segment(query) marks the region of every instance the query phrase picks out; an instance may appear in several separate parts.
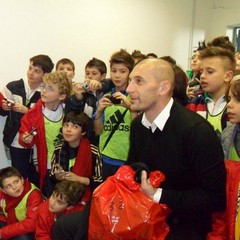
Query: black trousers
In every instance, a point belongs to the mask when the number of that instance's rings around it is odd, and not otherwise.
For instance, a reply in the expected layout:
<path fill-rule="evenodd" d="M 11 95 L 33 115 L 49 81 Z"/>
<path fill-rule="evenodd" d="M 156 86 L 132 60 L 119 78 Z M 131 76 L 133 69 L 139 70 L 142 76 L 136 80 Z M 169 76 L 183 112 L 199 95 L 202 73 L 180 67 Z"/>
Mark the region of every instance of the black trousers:
<path fill-rule="evenodd" d="M 33 163 L 32 158 L 33 150 L 31 149 L 24 149 L 12 147 L 10 147 L 10 153 L 12 164 L 12 166 L 18 170 L 23 177 L 23 178 L 27 179 L 31 182 L 37 186 L 39 186 L 38 175 L 38 174 Z"/>
<path fill-rule="evenodd" d="M 90 209 L 91 202 L 89 201 L 83 211 L 79 211 L 68 214 L 60 217 L 55 223 L 53 227 L 52 234 L 52 240 L 87 240 L 88 238 L 88 225 Z"/>

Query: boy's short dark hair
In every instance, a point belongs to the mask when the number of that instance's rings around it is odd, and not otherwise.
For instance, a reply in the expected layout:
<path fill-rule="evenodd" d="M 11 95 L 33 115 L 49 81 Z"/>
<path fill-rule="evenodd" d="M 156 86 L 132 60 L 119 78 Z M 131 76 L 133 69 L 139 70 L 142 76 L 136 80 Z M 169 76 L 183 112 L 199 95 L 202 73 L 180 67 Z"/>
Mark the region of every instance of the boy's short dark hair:
<path fill-rule="evenodd" d="M 134 60 L 133 58 L 126 50 L 122 49 L 121 50 L 112 54 L 110 61 L 110 66 L 111 68 L 113 64 L 122 64 L 126 65 L 126 66 L 129 70 L 131 72 L 134 66 Z"/>
<path fill-rule="evenodd" d="M 63 120 L 63 123 L 70 122 L 74 124 L 76 124 L 80 126 L 81 126 L 83 132 L 87 132 L 89 129 L 91 123 L 91 119 L 88 116 L 88 115 L 83 112 L 80 113 L 76 112 L 71 111 L 73 112 L 68 112 L 65 116 Z"/>
<path fill-rule="evenodd" d="M 7 167 L 0 170 L 0 187 L 3 188 L 3 184 L 2 184 L 3 182 L 6 178 L 15 177 L 15 176 L 21 178 L 22 178 L 22 176 L 18 170 L 13 167 Z"/>
<path fill-rule="evenodd" d="M 57 70 L 60 64 L 68 64 L 72 66 L 74 72 L 75 70 L 75 65 L 72 60 L 71 60 L 67 58 L 63 58 L 59 60 L 56 65 L 56 70 Z"/>
<path fill-rule="evenodd" d="M 231 43 L 228 36 L 221 36 L 214 38 L 212 41 L 208 42 L 207 46 L 210 47 L 221 47 L 229 50 L 233 52 L 234 54 L 235 50 L 235 48 L 233 44 L 234 43 Z"/>
<path fill-rule="evenodd" d="M 86 68 L 92 68 L 94 67 L 98 69 L 98 71 L 102 74 L 100 75 L 105 74 L 107 73 L 107 68 L 105 63 L 101 60 L 96 58 L 93 58 L 86 64 L 85 69 L 86 71 Z"/>
<path fill-rule="evenodd" d="M 137 59 L 142 60 L 146 58 L 146 56 L 139 50 L 134 50 L 132 53 L 132 57 Z"/>
<path fill-rule="evenodd" d="M 85 192 L 85 188 L 81 183 L 67 180 L 61 180 L 56 184 L 54 188 L 53 193 L 56 196 L 60 196 L 61 199 L 66 199 L 68 205 L 73 205 L 78 203 L 82 198 Z"/>
<path fill-rule="evenodd" d="M 49 56 L 45 55 L 39 55 L 35 56 L 31 58 L 30 57 L 30 62 L 34 63 L 33 64 L 33 66 L 37 66 L 41 68 L 42 68 L 43 72 L 46 73 L 50 73 L 52 70 L 54 66 L 53 62 L 52 61 Z"/>
<path fill-rule="evenodd" d="M 202 60 L 206 58 L 217 57 L 218 57 L 224 60 L 224 68 L 228 71 L 235 71 L 236 62 L 235 57 L 233 52 L 225 48 L 219 47 L 208 47 L 201 51 L 200 52 L 200 57 L 199 55 L 200 60 Z"/>
<path fill-rule="evenodd" d="M 52 83 L 57 85 L 59 89 L 60 94 L 66 94 L 67 98 L 70 95 L 71 89 L 72 88 L 71 83 L 70 83 L 66 73 L 64 72 L 51 72 L 53 73 L 48 73 L 44 74 L 43 79 L 44 82 L 48 83 Z"/>
<path fill-rule="evenodd" d="M 174 67 L 176 66 L 176 60 L 171 57 L 172 56 L 163 56 L 159 58 L 162 59 L 168 62 Z"/>
<path fill-rule="evenodd" d="M 152 58 L 150 57 L 154 58 L 158 58 L 158 56 L 154 53 L 149 53 L 145 56 L 148 58 Z"/>

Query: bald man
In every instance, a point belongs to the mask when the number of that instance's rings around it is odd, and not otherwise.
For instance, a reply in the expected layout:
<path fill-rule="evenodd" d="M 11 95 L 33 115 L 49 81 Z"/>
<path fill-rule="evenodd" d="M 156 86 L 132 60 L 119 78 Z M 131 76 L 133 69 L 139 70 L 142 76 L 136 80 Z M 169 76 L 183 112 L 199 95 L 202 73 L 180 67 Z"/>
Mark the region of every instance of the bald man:
<path fill-rule="evenodd" d="M 131 131 L 128 164 L 136 162 L 145 162 L 151 171 L 160 170 L 165 174 L 166 179 L 159 189 L 154 188 L 148 183 L 145 170 L 142 172 L 141 185 L 143 192 L 148 195 L 155 201 L 167 205 L 171 208 L 172 212 L 166 220 L 171 228 L 166 240 L 202 240 L 206 239 L 207 233 L 211 231 L 211 214 L 217 211 L 221 211 L 225 209 L 226 199 L 225 194 L 226 176 L 226 172 L 224 164 L 224 157 L 221 145 L 212 127 L 207 121 L 197 114 L 186 109 L 174 101 L 172 97 L 174 85 L 174 73 L 172 68 L 168 62 L 158 59 L 146 59 L 137 64 L 130 75 L 130 81 L 127 90 L 131 97 L 131 110 L 143 112 L 132 122 Z"/>

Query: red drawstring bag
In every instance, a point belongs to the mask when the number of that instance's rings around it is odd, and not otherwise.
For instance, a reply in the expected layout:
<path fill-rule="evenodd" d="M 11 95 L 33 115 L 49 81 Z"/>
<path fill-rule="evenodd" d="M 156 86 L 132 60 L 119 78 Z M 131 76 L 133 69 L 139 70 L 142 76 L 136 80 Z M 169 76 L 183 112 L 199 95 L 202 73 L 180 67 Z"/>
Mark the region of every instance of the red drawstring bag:
<path fill-rule="evenodd" d="M 164 204 L 154 203 L 152 199 L 140 191 L 140 184 L 134 180 L 135 172 L 130 166 L 124 165 L 118 169 L 115 175 L 110 177 L 94 191 L 91 206 L 89 224 L 89 240 L 107 240 L 116 239 L 131 240 L 135 239 L 148 240 L 164 240 L 169 231 L 169 228 L 165 221 L 170 211 L 168 207 Z M 160 183 L 165 179 L 164 175 L 159 171 L 150 172 L 150 183 L 155 187 L 159 187 Z"/>

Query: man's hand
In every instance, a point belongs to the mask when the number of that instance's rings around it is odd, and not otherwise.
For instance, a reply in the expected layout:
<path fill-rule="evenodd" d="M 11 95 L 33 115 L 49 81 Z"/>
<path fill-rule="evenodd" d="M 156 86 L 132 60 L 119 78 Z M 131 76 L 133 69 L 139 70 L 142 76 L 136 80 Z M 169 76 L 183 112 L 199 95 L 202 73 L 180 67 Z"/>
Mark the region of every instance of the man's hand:
<path fill-rule="evenodd" d="M 141 174 L 141 189 L 143 193 L 147 195 L 153 199 L 153 197 L 155 193 L 158 190 L 155 188 L 150 184 L 148 179 L 147 178 L 147 173 L 144 169 Z"/>

